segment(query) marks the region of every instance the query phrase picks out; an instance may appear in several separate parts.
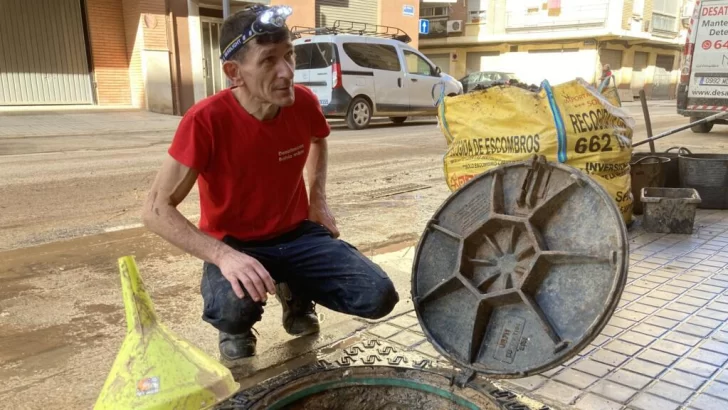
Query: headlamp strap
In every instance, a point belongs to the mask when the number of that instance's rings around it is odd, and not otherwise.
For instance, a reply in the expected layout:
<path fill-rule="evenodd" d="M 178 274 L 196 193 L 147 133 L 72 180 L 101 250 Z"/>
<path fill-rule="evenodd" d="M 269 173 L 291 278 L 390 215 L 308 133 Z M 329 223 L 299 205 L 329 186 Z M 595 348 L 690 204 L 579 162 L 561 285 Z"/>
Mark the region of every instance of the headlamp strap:
<path fill-rule="evenodd" d="M 275 6 L 255 5 L 248 8 L 257 14 L 256 20 L 238 36 L 226 46 L 221 55 L 221 60 L 226 61 L 230 59 L 235 54 L 249 41 L 258 35 L 273 29 L 280 29 L 285 23 L 285 19 L 292 14 L 292 8 L 285 6 Z M 276 21 L 270 21 L 270 15 L 264 23 L 261 18 L 267 13 L 271 13 L 277 17 Z"/>

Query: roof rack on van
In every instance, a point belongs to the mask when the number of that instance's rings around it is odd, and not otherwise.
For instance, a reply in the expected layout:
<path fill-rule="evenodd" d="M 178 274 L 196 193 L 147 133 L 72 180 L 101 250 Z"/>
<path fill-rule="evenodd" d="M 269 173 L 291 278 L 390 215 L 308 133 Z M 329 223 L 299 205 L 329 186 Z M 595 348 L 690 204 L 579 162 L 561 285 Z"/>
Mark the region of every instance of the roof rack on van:
<path fill-rule="evenodd" d="M 291 32 L 295 38 L 299 38 L 305 35 L 327 35 L 346 34 L 368 36 L 384 38 L 390 38 L 407 43 L 411 42 L 412 38 L 402 30 L 398 28 L 388 26 L 359 22 L 340 20 L 336 20 L 331 27 L 322 27 L 318 28 L 295 26 L 291 28 Z"/>

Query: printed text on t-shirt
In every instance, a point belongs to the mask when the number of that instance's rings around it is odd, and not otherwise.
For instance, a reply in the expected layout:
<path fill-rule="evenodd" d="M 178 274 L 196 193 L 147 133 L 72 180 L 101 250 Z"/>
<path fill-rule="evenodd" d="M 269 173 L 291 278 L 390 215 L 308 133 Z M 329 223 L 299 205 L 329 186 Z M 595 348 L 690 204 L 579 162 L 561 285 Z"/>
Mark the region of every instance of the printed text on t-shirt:
<path fill-rule="evenodd" d="M 299 156 L 305 152 L 303 143 L 293 148 L 283 151 L 279 151 L 279 162 L 283 162 Z"/>

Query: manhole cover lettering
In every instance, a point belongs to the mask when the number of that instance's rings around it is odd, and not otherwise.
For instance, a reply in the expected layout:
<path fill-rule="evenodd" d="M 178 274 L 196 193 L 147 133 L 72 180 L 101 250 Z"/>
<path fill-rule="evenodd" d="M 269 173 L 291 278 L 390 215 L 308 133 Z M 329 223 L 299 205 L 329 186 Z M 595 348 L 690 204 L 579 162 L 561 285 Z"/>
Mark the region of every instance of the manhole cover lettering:
<path fill-rule="evenodd" d="M 523 319 L 515 316 L 511 316 L 506 319 L 496 351 L 495 358 L 506 363 L 513 363 L 515 357 L 519 349 L 521 338 L 526 321 Z"/>

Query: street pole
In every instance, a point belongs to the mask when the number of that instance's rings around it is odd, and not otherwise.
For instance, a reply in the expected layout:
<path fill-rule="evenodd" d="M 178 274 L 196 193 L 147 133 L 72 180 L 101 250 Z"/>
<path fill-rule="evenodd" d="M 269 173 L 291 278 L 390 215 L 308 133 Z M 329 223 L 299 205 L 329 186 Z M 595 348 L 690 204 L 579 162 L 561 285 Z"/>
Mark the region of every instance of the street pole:
<path fill-rule="evenodd" d="M 223 18 L 226 19 L 230 16 L 230 0 L 224 0 L 222 1 L 223 5 Z"/>
<path fill-rule="evenodd" d="M 651 118 L 649 112 L 645 91 L 640 89 L 639 95 L 642 107 L 644 117 L 645 121 L 646 129 L 649 142 L 651 153 L 655 153 L 655 145 L 653 140 L 650 139 L 653 137 L 653 132 L 651 122 Z"/>

